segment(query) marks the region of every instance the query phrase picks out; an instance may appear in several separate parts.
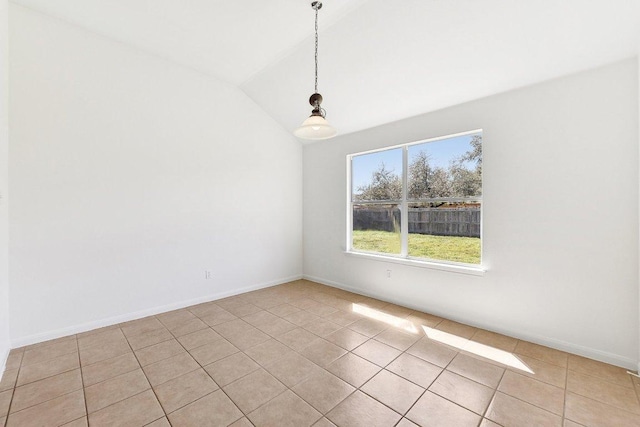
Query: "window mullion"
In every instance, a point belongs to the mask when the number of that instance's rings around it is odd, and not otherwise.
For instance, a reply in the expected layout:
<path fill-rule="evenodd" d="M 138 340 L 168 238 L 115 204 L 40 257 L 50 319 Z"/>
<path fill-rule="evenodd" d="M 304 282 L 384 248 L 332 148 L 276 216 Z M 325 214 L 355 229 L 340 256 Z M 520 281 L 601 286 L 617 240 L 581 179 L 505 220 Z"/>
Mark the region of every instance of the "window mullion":
<path fill-rule="evenodd" d="M 407 203 L 408 195 L 408 146 L 404 146 L 402 151 L 403 155 L 402 162 L 403 160 L 402 175 L 402 190 L 401 213 L 401 257 L 408 257 L 408 202 Z"/>
<path fill-rule="evenodd" d="M 347 252 L 353 250 L 353 212 L 354 208 L 353 191 L 353 163 L 352 156 L 347 156 L 347 204 L 349 207 L 349 212 L 347 212 L 347 238 L 345 244 Z"/>

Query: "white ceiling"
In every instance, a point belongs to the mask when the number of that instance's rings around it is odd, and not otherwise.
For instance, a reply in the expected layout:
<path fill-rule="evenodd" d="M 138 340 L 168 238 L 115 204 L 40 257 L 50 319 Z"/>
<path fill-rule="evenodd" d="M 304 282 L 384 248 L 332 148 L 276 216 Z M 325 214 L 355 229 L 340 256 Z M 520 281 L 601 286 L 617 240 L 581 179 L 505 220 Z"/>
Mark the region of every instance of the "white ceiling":
<path fill-rule="evenodd" d="M 640 0 L 547 0 L 525 1 L 503 0 L 325 0 L 320 15 L 320 68 L 319 91 L 323 94 L 329 121 L 343 134 L 371 127 L 586 69 L 636 55 L 640 41 Z M 294 130 L 311 111 L 307 101 L 313 89 L 313 11 L 308 0 L 12 0 L 17 3 L 43 12 L 135 46 L 238 85 L 268 113 L 289 130 Z"/>
<path fill-rule="evenodd" d="M 60 0 L 11 0 L 16 3 L 83 27 L 100 34 L 151 52 L 234 84 L 239 85 L 255 74 L 291 51 L 313 32 L 314 18 L 310 2 L 303 0 Z M 320 9 L 326 24 L 333 23 L 365 0 L 333 0 L 332 7 Z"/>

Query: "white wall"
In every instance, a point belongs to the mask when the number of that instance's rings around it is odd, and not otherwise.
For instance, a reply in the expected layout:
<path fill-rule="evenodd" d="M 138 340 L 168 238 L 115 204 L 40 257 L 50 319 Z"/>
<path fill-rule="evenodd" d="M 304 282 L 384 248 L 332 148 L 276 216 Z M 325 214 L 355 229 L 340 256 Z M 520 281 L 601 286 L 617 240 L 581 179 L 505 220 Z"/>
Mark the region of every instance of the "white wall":
<path fill-rule="evenodd" d="M 0 0 L 0 377 L 2 374 L 10 346 L 9 333 L 9 307 L 8 303 L 9 293 L 8 262 L 8 38 L 8 0 Z"/>
<path fill-rule="evenodd" d="M 309 278 L 380 297 L 454 319 L 628 367 L 637 367 L 639 342 L 638 307 L 638 63 L 635 58 L 606 67 L 528 87 L 320 143 L 304 146 L 304 273 Z M 483 262 L 488 271 L 481 277 L 389 263 L 345 255 L 346 201 L 345 158 L 346 154 L 480 128 L 484 129 L 484 155 Z M 386 269 L 392 270 L 392 278 L 386 279 Z"/>
<path fill-rule="evenodd" d="M 302 152 L 301 145 L 236 88 L 180 66 L 13 4 L 10 25 L 11 83 L 10 116 L 10 190 L 12 195 L 10 219 L 11 338 L 16 346 L 205 299 L 298 278 L 302 273 Z M 212 271 L 212 280 L 204 280 L 204 270 Z"/>

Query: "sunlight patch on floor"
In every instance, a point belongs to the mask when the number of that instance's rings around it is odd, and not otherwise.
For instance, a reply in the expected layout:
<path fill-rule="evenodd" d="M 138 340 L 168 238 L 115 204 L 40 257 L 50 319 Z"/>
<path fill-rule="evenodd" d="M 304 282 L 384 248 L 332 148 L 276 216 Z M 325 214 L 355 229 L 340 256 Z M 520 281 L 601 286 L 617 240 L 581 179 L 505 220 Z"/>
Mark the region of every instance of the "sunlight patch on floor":
<path fill-rule="evenodd" d="M 462 351 L 465 351 L 519 370 L 532 374 L 535 373 L 513 353 L 480 343 L 443 331 L 428 327 L 424 325 L 420 325 L 428 338 L 458 349 Z M 419 330 L 413 322 L 407 320 L 364 305 L 353 303 L 352 308 L 353 312 L 378 321 L 388 324 L 397 328 L 413 334 L 418 334 Z"/>
<path fill-rule="evenodd" d="M 413 323 L 405 319 L 400 318 L 366 306 L 353 303 L 352 308 L 353 312 L 393 326 L 413 334 L 418 334 L 419 330 Z"/>
<path fill-rule="evenodd" d="M 467 339 L 442 331 L 425 326 L 421 326 L 428 338 L 459 349 L 494 361 L 531 374 L 535 373 L 513 353 Z"/>

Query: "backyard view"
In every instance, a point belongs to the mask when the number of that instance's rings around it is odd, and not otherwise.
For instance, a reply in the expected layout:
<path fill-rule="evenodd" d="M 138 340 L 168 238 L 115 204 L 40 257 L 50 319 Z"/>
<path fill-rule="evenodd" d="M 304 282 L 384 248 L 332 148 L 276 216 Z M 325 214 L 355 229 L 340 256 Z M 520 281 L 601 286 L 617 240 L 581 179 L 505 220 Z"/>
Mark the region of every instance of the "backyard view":
<path fill-rule="evenodd" d="M 475 264 L 480 264 L 480 239 L 468 237 L 434 236 L 432 235 L 412 234 L 409 243 L 409 254 L 413 257 L 425 258 Z M 398 233 L 370 230 L 353 230 L 353 247 L 363 251 L 396 254 L 400 254 L 400 239 Z"/>
<path fill-rule="evenodd" d="M 481 242 L 480 235 L 482 192 L 482 137 L 480 133 L 475 133 L 376 152 L 352 156 L 352 250 L 428 259 L 473 264 L 481 264 Z M 407 248 L 402 248 L 402 223 L 407 220 Z M 402 179 L 403 156 L 406 156 L 407 171 L 406 195 Z M 403 205 L 407 210 L 407 215 L 402 214 Z"/>

